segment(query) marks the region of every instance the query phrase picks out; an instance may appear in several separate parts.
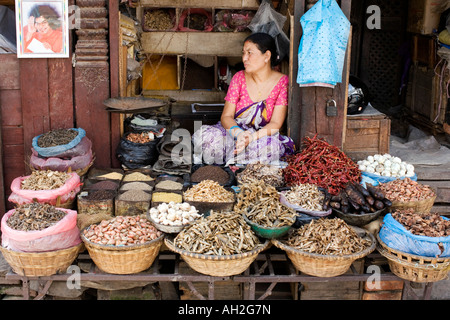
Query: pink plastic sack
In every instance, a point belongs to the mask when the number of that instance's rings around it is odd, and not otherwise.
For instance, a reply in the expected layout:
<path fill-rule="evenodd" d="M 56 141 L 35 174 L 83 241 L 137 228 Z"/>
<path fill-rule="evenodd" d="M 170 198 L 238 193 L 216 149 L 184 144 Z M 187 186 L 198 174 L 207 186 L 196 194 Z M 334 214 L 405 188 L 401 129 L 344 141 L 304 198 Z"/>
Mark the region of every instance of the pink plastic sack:
<path fill-rule="evenodd" d="M 78 245 L 81 241 L 80 232 L 77 226 L 77 212 L 73 210 L 61 208 L 56 208 L 67 213 L 65 217 L 53 225 L 43 230 L 23 231 L 15 230 L 9 227 L 6 222 L 9 217 L 15 212 L 15 208 L 9 211 L 3 216 L 1 222 L 2 242 L 2 246 L 10 250 L 25 252 L 39 252 L 59 250 Z"/>
<path fill-rule="evenodd" d="M 42 158 L 38 156 L 33 152 L 30 158 L 30 164 L 34 169 L 39 170 L 50 170 L 57 171 L 66 172 L 70 169 L 74 171 L 85 168 L 90 164 L 93 158 L 92 150 L 89 149 L 87 152 L 82 155 L 72 157 L 71 159 L 64 159 L 56 157 Z"/>
<path fill-rule="evenodd" d="M 40 190 L 36 191 L 32 190 L 21 189 L 22 181 L 31 176 L 16 177 L 11 184 L 11 190 L 12 192 L 8 198 L 8 201 L 18 204 L 32 203 L 34 201 L 41 203 L 47 203 L 52 205 L 56 205 L 59 196 L 60 199 L 60 205 L 74 199 L 81 188 L 80 176 L 74 172 L 70 173 L 71 177 L 65 183 L 62 187 L 51 190 Z"/>

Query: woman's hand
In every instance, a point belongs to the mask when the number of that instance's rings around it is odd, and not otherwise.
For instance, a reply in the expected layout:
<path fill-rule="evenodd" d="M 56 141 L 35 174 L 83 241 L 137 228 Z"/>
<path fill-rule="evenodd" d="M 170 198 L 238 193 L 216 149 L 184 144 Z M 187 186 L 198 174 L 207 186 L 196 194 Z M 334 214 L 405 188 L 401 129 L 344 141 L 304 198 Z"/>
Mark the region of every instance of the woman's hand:
<path fill-rule="evenodd" d="M 240 153 L 247 147 L 249 143 L 253 141 L 253 135 L 251 132 L 247 131 L 242 131 L 244 132 L 239 133 L 237 137 L 236 144 L 234 152 L 235 156 L 236 155 Z"/>

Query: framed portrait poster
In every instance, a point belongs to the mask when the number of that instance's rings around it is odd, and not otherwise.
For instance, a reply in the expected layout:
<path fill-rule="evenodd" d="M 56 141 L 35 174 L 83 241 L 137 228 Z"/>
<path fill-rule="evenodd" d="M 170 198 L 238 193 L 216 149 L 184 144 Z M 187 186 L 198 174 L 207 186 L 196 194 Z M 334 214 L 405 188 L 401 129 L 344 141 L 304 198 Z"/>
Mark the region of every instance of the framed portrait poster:
<path fill-rule="evenodd" d="M 18 58 L 48 58 L 69 57 L 69 37 L 68 14 L 68 0 L 49 0 L 45 1 L 27 0 L 16 0 L 16 22 L 17 52 Z"/>

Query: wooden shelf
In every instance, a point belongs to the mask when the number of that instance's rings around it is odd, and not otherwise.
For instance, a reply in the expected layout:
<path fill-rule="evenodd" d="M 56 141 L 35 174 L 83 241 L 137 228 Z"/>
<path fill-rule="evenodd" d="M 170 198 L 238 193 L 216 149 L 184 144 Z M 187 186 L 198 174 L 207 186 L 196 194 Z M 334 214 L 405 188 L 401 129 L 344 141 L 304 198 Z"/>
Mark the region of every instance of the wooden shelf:
<path fill-rule="evenodd" d="M 201 55 L 226 56 L 241 56 L 242 52 L 242 45 L 244 40 L 251 32 L 143 32 L 141 38 L 141 43 L 143 51 L 148 53 L 172 55 L 196 54 Z"/>
<path fill-rule="evenodd" d="M 259 4 L 257 0 L 193 0 L 140 0 L 140 7 L 161 7 L 184 8 L 213 8 L 236 9 L 241 9 L 256 10 L 259 8 Z"/>

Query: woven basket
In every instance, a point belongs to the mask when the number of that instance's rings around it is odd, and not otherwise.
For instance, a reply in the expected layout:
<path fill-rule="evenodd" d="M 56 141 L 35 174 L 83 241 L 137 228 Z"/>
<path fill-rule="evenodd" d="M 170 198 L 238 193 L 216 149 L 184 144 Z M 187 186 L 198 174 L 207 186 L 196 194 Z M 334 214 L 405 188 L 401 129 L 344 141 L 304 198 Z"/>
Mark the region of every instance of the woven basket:
<path fill-rule="evenodd" d="M 363 251 L 354 254 L 338 256 L 336 255 L 324 255 L 306 252 L 289 246 L 278 240 L 274 239 L 271 240 L 275 246 L 285 251 L 288 257 L 296 268 L 301 272 L 312 276 L 321 277 L 332 277 L 341 275 L 347 272 L 347 271 L 355 260 L 362 258 L 374 251 L 376 247 L 376 241 L 374 236 L 366 230 L 364 237 L 371 241 L 371 245 Z"/>
<path fill-rule="evenodd" d="M 143 244 L 128 246 L 118 246 L 97 244 L 90 241 L 84 236 L 84 232 L 81 232 L 81 238 L 83 241 L 90 256 L 98 268 L 107 273 L 116 274 L 131 274 L 138 273 L 147 269 L 152 265 L 160 250 L 160 248 L 163 242 L 164 234 L 159 237 L 158 238 Z"/>
<path fill-rule="evenodd" d="M 34 253 L 13 251 L 0 246 L 0 249 L 5 259 L 15 273 L 24 276 L 50 276 L 59 273 L 65 273 L 68 268 L 76 258 L 83 247 L 83 243 L 81 243 L 76 246 L 65 249 L 45 252 L 40 252 Z"/>
<path fill-rule="evenodd" d="M 403 279 L 414 282 L 434 282 L 447 279 L 450 271 L 450 257 L 442 258 L 438 258 L 419 256 L 410 254 L 390 248 L 381 239 L 377 233 L 377 240 L 378 242 L 377 249 L 380 254 L 387 258 L 390 269 L 394 274 Z"/>
<path fill-rule="evenodd" d="M 422 214 L 428 214 L 433 206 L 436 198 L 436 193 L 434 189 L 434 196 L 428 199 L 423 200 L 419 201 L 411 201 L 407 202 L 393 201 L 390 209 L 392 213 L 396 210 L 413 209 L 415 213 Z"/>
<path fill-rule="evenodd" d="M 225 277 L 240 274 L 246 270 L 256 258 L 259 253 L 266 249 L 270 245 L 270 241 L 267 240 L 260 246 L 251 251 L 243 253 L 231 255 L 213 255 L 194 253 L 176 247 L 170 239 L 166 238 L 164 242 L 167 247 L 172 251 L 179 254 L 186 263 L 194 270 L 205 275 Z"/>

